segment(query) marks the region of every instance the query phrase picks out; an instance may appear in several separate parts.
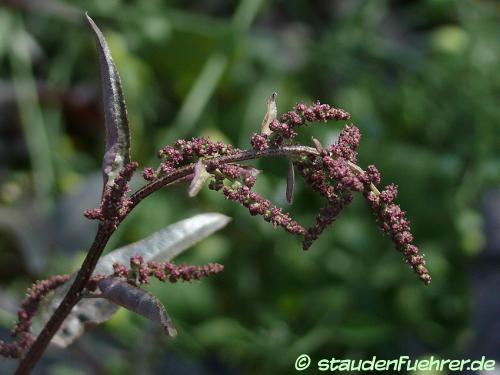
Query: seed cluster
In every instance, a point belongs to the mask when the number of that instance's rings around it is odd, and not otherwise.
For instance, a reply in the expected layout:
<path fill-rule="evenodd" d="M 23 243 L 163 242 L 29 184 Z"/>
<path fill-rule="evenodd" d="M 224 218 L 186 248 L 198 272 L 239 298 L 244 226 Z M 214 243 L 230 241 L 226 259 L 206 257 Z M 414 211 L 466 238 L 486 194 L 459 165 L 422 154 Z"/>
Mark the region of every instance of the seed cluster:
<path fill-rule="evenodd" d="M 11 333 L 17 340 L 12 343 L 7 343 L 0 341 L 0 355 L 12 358 L 19 358 L 26 349 L 31 345 L 34 340 L 31 330 L 32 320 L 41 302 L 49 293 L 63 284 L 69 279 L 69 275 L 55 275 L 46 280 L 37 281 L 27 292 L 26 298 L 21 302 L 21 307 L 18 311 L 18 320 L 14 328 Z"/>
<path fill-rule="evenodd" d="M 425 261 L 423 256 L 419 254 L 419 250 L 413 243 L 413 236 L 411 232 L 409 220 L 406 218 L 406 214 L 394 201 L 398 193 L 396 185 L 391 184 L 387 186 L 378 195 L 371 191 L 365 190 L 365 196 L 370 205 L 373 213 L 376 217 L 382 232 L 390 236 L 396 248 L 403 253 L 406 261 L 417 274 L 422 281 L 426 284 L 431 283 L 431 278 L 425 265 Z"/>
<path fill-rule="evenodd" d="M 257 193 L 251 190 L 255 183 L 258 171 L 253 168 L 247 168 L 237 165 L 210 163 L 206 170 L 213 174 L 214 178 L 209 185 L 209 189 L 222 192 L 225 198 L 232 201 L 237 202 L 246 207 L 252 216 L 259 215 L 263 217 L 265 221 L 270 223 L 275 226 L 283 227 L 286 231 L 292 234 L 305 235 L 305 229 L 280 208 L 275 206 L 268 200 L 262 197 Z"/>
<path fill-rule="evenodd" d="M 270 123 L 269 128 L 272 132 L 270 135 L 264 134 L 254 134 L 250 140 L 252 147 L 256 150 L 261 151 L 269 147 L 278 147 L 284 144 L 287 140 L 291 140 L 296 137 L 298 128 L 302 127 L 308 124 L 318 122 L 325 122 L 331 120 L 349 120 L 350 114 L 342 109 L 334 108 L 327 104 L 322 104 L 318 101 L 311 106 L 301 103 L 296 105 L 295 110 L 284 113 L 279 120 L 275 119 Z"/>
<path fill-rule="evenodd" d="M 363 191 L 364 185 L 362 181 L 352 173 L 351 169 L 348 164 L 348 161 L 355 161 L 358 147 L 361 136 L 359 130 L 354 126 L 345 126 L 341 133 L 337 142 L 326 149 L 326 150 L 315 140 L 320 155 L 317 157 L 311 157 L 298 161 L 297 164 L 299 171 L 307 183 L 311 186 L 312 190 L 325 198 L 327 202 L 326 206 L 321 208 L 316 218 L 315 226 L 309 227 L 304 237 L 303 246 L 304 250 L 309 249 L 312 244 L 329 225 L 333 223 L 338 216 L 345 207 L 350 204 L 353 198 L 352 192 L 357 191 Z"/>
<path fill-rule="evenodd" d="M 377 187 L 381 181 L 381 174 L 375 166 L 371 165 L 364 171 L 356 165 L 357 153 L 361 136 L 359 129 L 353 125 L 346 125 L 340 134 L 337 142 L 329 146 L 326 150 L 316 142 L 320 156 L 304 158 L 296 163 L 301 174 L 314 191 L 323 196 L 327 201 L 326 207 L 321 208 L 316 218 L 316 223 L 308 229 L 304 237 L 303 248 L 308 249 L 328 225 L 332 224 L 345 206 L 352 202 L 353 192 L 362 192 L 376 218 L 383 233 L 390 236 L 397 250 L 402 252 L 406 261 L 425 284 L 429 284 L 431 280 L 423 256 L 419 254 L 418 248 L 413 244 L 413 236 L 405 213 L 394 201 L 398 195 L 397 186 L 393 184 L 386 186 L 380 193 Z"/>
<path fill-rule="evenodd" d="M 227 155 L 240 151 L 232 146 L 219 141 L 213 142 L 208 138 L 201 137 L 188 140 L 177 140 L 173 146 L 168 145 L 159 150 L 158 155 L 161 161 L 159 170 L 156 172 L 151 168 L 146 168 L 143 173 L 143 177 L 147 180 L 151 180 L 164 174 L 170 173 L 178 167 L 184 164 L 193 162 L 200 158 L 206 158 Z"/>
<path fill-rule="evenodd" d="M 160 262 L 152 261 L 146 263 L 141 255 L 135 255 L 130 258 L 130 267 L 128 268 L 124 265 L 118 262 L 113 264 L 114 276 L 124 278 L 135 285 L 150 284 L 152 276 L 161 281 L 167 281 L 174 283 L 181 280 L 184 281 L 199 280 L 204 277 L 208 277 L 220 272 L 225 268 L 221 265 L 216 263 L 211 263 L 202 266 L 184 265 L 186 264 L 176 265 L 172 262 Z"/>
<path fill-rule="evenodd" d="M 131 201 L 126 195 L 129 190 L 129 182 L 138 166 L 138 162 L 131 162 L 121 169 L 118 176 L 116 177 L 111 186 L 107 185 L 104 188 L 103 196 L 100 208 L 91 209 L 84 212 L 85 217 L 92 220 L 98 220 L 114 229 L 117 227 L 120 222 L 130 211 Z"/>

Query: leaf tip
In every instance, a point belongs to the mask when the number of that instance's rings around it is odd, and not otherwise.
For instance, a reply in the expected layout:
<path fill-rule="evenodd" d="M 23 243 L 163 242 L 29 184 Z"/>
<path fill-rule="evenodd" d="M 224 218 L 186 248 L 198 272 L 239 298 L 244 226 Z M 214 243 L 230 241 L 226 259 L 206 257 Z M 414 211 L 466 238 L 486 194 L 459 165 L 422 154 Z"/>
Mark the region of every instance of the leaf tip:
<path fill-rule="evenodd" d="M 106 139 L 105 154 L 103 160 L 102 170 L 105 184 L 112 185 L 116 177 L 121 169 L 130 162 L 130 134 L 127 111 L 119 73 L 113 61 L 109 47 L 103 34 L 91 17 L 85 12 L 87 22 L 94 34 L 99 57 L 101 77 L 101 83 L 104 113 L 106 129 Z"/>
<path fill-rule="evenodd" d="M 175 327 L 170 325 L 163 327 L 164 328 L 164 332 L 170 337 L 175 338 L 178 334 L 178 333 Z"/>
<path fill-rule="evenodd" d="M 85 11 L 85 15 L 86 21 L 91 28 L 95 31 L 95 30 L 99 28 L 97 26 L 93 20 L 90 16 L 88 12 L 89 11 Z"/>

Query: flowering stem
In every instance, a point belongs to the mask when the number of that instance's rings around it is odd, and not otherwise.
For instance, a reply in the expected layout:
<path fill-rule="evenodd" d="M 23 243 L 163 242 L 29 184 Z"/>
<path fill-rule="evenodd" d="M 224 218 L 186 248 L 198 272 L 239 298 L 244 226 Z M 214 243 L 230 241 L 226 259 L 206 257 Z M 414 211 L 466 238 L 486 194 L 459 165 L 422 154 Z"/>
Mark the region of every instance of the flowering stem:
<path fill-rule="evenodd" d="M 107 229 L 104 225 L 100 224 L 95 238 L 83 263 L 73 283 L 61 303 L 46 324 L 37 337 L 35 341 L 31 346 L 17 369 L 15 374 L 29 374 L 44 352 L 49 344 L 52 338 L 60 327 L 74 306 L 78 303 L 81 298 L 81 293 L 93 272 L 100 256 L 114 230 Z"/>
<path fill-rule="evenodd" d="M 73 308 L 82 298 L 82 292 L 90 278 L 103 251 L 109 239 L 117 228 L 101 222 L 95 238 L 79 271 L 76 278 L 61 303 L 43 328 L 25 355 L 16 371 L 16 375 L 29 374 L 41 357 L 62 324 Z M 260 151 L 250 150 L 239 151 L 228 155 L 212 158 L 221 163 L 230 163 L 267 157 L 279 156 L 320 155 L 315 148 L 299 145 L 291 145 L 277 148 L 269 148 Z M 189 164 L 147 184 L 130 197 L 131 203 L 129 212 L 145 198 L 154 192 L 164 187 L 186 180 L 187 176 L 193 175 L 195 164 Z"/>
<path fill-rule="evenodd" d="M 263 157 L 303 155 L 319 155 L 318 151 L 314 148 L 300 145 L 291 145 L 277 148 L 270 148 L 260 151 L 258 151 L 251 149 L 238 152 L 228 155 L 217 157 L 210 159 L 222 163 L 232 163 L 241 161 L 258 159 Z M 131 196 L 131 208 L 135 207 L 138 203 L 155 191 L 163 187 L 174 183 L 190 174 L 194 173 L 195 163 L 190 164 L 177 169 L 160 178 L 153 181 L 146 185 Z"/>

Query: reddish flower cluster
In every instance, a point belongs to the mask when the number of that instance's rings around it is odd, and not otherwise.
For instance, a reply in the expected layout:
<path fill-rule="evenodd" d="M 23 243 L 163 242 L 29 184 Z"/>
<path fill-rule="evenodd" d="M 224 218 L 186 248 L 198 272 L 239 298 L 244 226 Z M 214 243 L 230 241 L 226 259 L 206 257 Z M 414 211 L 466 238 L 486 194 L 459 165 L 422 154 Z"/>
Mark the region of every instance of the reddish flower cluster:
<path fill-rule="evenodd" d="M 316 143 L 320 155 L 316 157 L 303 158 L 296 163 L 300 172 L 312 189 L 326 198 L 327 204 L 317 216 L 315 225 L 308 229 L 303 242 L 303 248 L 308 249 L 313 241 L 317 239 L 324 229 L 334 221 L 344 207 L 352 201 L 352 192 L 363 192 L 377 218 L 383 232 L 390 235 L 397 249 L 403 253 L 406 260 L 424 283 L 429 284 L 431 279 L 425 266 L 425 260 L 418 252 L 418 248 L 412 244 L 413 237 L 410 231 L 409 221 L 405 218 L 405 214 L 398 205 L 393 203 L 398 194 L 396 185 L 388 185 L 382 192 L 378 192 L 376 186 L 380 183 L 381 177 L 379 172 L 375 166 L 370 165 L 365 172 L 355 165 L 361 135 L 358 129 L 352 125 L 344 128 L 335 144 L 329 146 L 326 152 L 317 141 Z"/>
<path fill-rule="evenodd" d="M 320 211 L 316 217 L 315 225 L 307 229 L 307 232 L 304 236 L 303 244 L 302 245 L 304 250 L 308 250 L 314 241 L 319 238 L 322 232 L 330 225 L 334 222 L 342 210 L 349 202 L 345 203 L 340 200 L 336 202 L 330 202 L 324 207 L 320 208 Z"/>
<path fill-rule="evenodd" d="M 322 104 L 318 101 L 314 105 L 308 106 L 302 102 L 295 107 L 295 111 L 290 111 L 283 114 L 280 120 L 276 119 L 271 122 L 268 129 L 272 132 L 269 136 L 264 134 L 254 134 L 251 139 L 251 145 L 256 150 L 262 151 L 268 147 L 278 147 L 282 145 L 285 140 L 289 140 L 294 138 L 298 135 L 296 129 L 309 123 L 318 122 L 325 122 L 329 120 L 347 120 L 351 117 L 349 113 L 341 109 L 333 108 L 327 104 Z"/>
<path fill-rule="evenodd" d="M 357 156 L 357 150 L 359 147 L 359 143 L 361 138 L 361 134 L 358 128 L 354 125 L 350 126 L 346 125 L 340 134 L 337 142 L 329 146 L 328 151 L 333 155 L 343 159 L 348 160 L 352 162 L 356 162 Z"/>
<path fill-rule="evenodd" d="M 267 140 L 268 139 L 267 135 L 254 133 L 251 138 L 250 141 L 251 144 L 253 149 L 258 151 L 262 151 L 266 149 L 268 147 Z"/>
<path fill-rule="evenodd" d="M 326 228 L 329 225 L 333 223 L 344 207 L 348 205 L 352 200 L 352 194 L 349 189 L 347 182 L 352 183 L 349 177 L 351 177 L 349 168 L 345 165 L 345 161 L 338 159 L 333 159 L 324 152 L 323 155 L 313 159 L 314 160 L 307 159 L 296 163 L 299 171 L 306 181 L 311 187 L 313 191 L 318 193 L 328 200 L 326 207 L 322 208 L 317 216 L 315 225 L 308 229 L 303 242 L 303 250 L 309 249 L 312 244 Z"/>
<path fill-rule="evenodd" d="M 254 186 L 256 182 L 256 178 L 260 172 L 260 171 L 252 167 L 245 166 L 237 164 L 227 164 L 221 163 L 214 161 L 209 161 L 207 164 L 206 171 L 214 175 L 215 181 L 211 185 L 213 190 L 220 190 L 223 186 L 224 179 L 233 180 L 237 180 L 246 186 L 250 187 L 250 188 Z"/>
<path fill-rule="evenodd" d="M 32 319 L 37 311 L 41 301 L 52 291 L 62 285 L 69 279 L 69 275 L 57 275 L 45 280 L 37 281 L 29 290 L 28 288 L 27 297 L 21 302 L 21 308 L 18 312 L 18 321 L 12 331 L 12 336 L 16 338 L 16 342 L 12 343 L 5 343 L 0 341 L 0 354 L 7 357 L 17 358 L 30 346 L 34 339 L 31 331 Z"/>
<path fill-rule="evenodd" d="M 163 282 L 167 280 L 173 284 L 180 280 L 185 281 L 198 280 L 203 277 L 207 277 L 222 271 L 224 267 L 216 263 L 211 263 L 202 266 L 182 265 L 176 265 L 171 262 L 157 262 L 153 261 L 145 263 L 142 256 L 135 255 L 130 258 L 130 267 L 129 269 L 124 265 L 120 263 L 113 263 L 114 276 L 125 278 L 136 285 L 149 284 L 152 276 Z"/>
<path fill-rule="evenodd" d="M 250 190 L 255 184 L 257 173 L 258 175 L 259 171 L 250 167 L 245 168 L 241 166 L 237 165 L 214 163 L 209 163 L 206 170 L 214 175 L 214 179 L 209 185 L 209 189 L 217 191 L 222 190 L 225 198 L 239 203 L 248 209 L 252 216 L 259 215 L 263 217 L 265 221 L 272 223 L 275 226 L 280 226 L 290 233 L 294 234 L 305 235 L 305 229 L 295 221 L 291 219 L 287 213 L 283 213 L 281 209 L 275 206 L 268 200 L 263 198 L 258 194 Z M 224 185 L 225 178 L 230 181 L 232 185 Z"/>
<path fill-rule="evenodd" d="M 346 126 L 342 131 L 337 142 L 331 146 L 326 150 L 316 141 L 320 153 L 319 157 L 313 158 L 307 158 L 297 163 L 298 168 L 300 172 L 312 189 L 326 198 L 327 203 L 326 207 L 322 208 L 317 216 L 315 225 L 309 228 L 304 238 L 303 245 L 304 250 L 309 249 L 312 244 L 326 228 L 329 225 L 333 223 L 344 207 L 348 205 L 352 200 L 352 191 L 364 191 L 364 185 L 352 172 L 347 162 L 356 160 L 356 154 L 361 136 L 358 128 L 354 126 Z"/>
<path fill-rule="evenodd" d="M 151 181 L 157 178 L 158 177 L 157 174 L 154 169 L 150 167 L 146 167 L 143 171 L 143 178 L 147 181 Z"/>
<path fill-rule="evenodd" d="M 329 120 L 347 120 L 350 118 L 350 114 L 343 109 L 333 108 L 327 104 L 321 104 L 318 100 L 313 106 L 307 106 L 306 104 L 302 103 L 297 104 L 296 108 L 296 112 L 300 115 L 304 117 L 306 121 L 311 122 L 316 122 L 321 121 L 325 122 Z M 293 116 L 293 112 L 288 112 L 282 115 L 282 119 L 283 121 Z"/>
<path fill-rule="evenodd" d="M 212 157 L 226 155 L 239 151 L 231 145 L 228 145 L 220 141 L 214 142 L 207 138 L 199 137 L 201 138 L 193 138 L 190 140 L 179 140 L 172 146 L 168 145 L 159 150 L 158 156 L 162 161 L 159 172 L 165 174 L 170 172 L 182 164 L 192 162 L 197 158 Z M 147 180 L 151 180 L 157 177 L 158 173 L 155 173 L 153 169 L 149 168 L 146 168 L 143 173 L 143 177 Z"/>
<path fill-rule="evenodd" d="M 266 222 L 270 222 L 275 226 L 281 226 L 288 232 L 292 234 L 305 235 L 305 229 L 300 224 L 295 221 L 286 213 L 282 212 L 282 209 L 273 205 L 269 200 L 263 198 L 258 194 L 251 191 L 250 187 L 237 183 L 230 186 L 223 186 L 222 189 L 225 198 L 239 203 L 246 207 L 252 216 L 259 215 L 263 217 Z M 214 190 L 218 190 L 211 185 L 210 187 Z"/>
<path fill-rule="evenodd" d="M 378 195 L 371 190 L 365 190 L 365 196 L 377 220 L 382 231 L 390 236 L 397 249 L 403 253 L 406 261 L 419 276 L 422 281 L 426 284 L 431 283 L 431 278 L 425 265 L 425 261 L 423 256 L 419 254 L 418 248 L 413 243 L 413 236 L 410 230 L 410 222 L 406 219 L 405 212 L 401 210 L 399 205 L 393 203 L 398 193 L 396 185 L 390 184 L 382 191 Z"/>
<path fill-rule="evenodd" d="M 18 358 L 21 356 L 22 352 L 18 343 L 16 342 L 10 343 L 6 343 L 2 341 L 0 341 L 0 355 L 7 358 Z"/>
<path fill-rule="evenodd" d="M 313 226 L 306 230 L 281 210 L 251 190 L 255 182 L 255 177 L 243 178 L 245 170 L 240 166 L 212 162 L 207 164 L 207 171 L 213 174 L 214 179 L 208 187 L 213 190 L 221 190 L 227 199 L 238 202 L 248 209 L 251 215 L 260 215 L 276 226 L 282 226 L 289 232 L 303 236 L 303 247 L 306 251 L 328 226 L 333 223 L 341 212 L 353 200 L 353 192 L 363 192 L 370 202 L 385 232 L 390 234 L 397 248 L 403 252 L 407 261 L 426 284 L 430 281 L 423 257 L 418 254 L 418 249 L 411 243 L 413 239 L 403 212 L 395 205 L 387 207 L 396 197 L 396 188 L 392 184 L 379 194 L 374 193 L 381 179 L 379 171 L 372 164 L 365 172 L 355 164 L 361 136 L 359 129 L 353 125 L 346 125 L 339 135 L 337 142 L 325 149 L 315 140 L 319 156 L 306 156 L 296 159 L 294 163 L 305 180 L 313 189 L 327 200 L 326 206 L 320 209 Z M 295 111 L 288 112 L 281 116 L 281 121 L 273 120 L 269 127 L 271 134 L 254 134 L 251 140 L 252 147 L 257 151 L 276 146 L 278 140 L 293 138 L 295 134 L 294 127 L 299 127 L 308 122 L 332 119 L 349 119 L 349 114 L 345 111 L 334 109 L 327 105 L 317 103 L 309 108 L 303 104 L 298 104 Z M 230 180 L 231 184 L 225 186 L 224 179 Z"/>
<path fill-rule="evenodd" d="M 131 162 L 121 169 L 118 176 L 116 177 L 111 186 L 106 185 L 104 189 L 103 196 L 100 208 L 91 209 L 84 212 L 84 214 L 87 218 L 100 221 L 115 228 L 119 223 L 128 213 L 131 202 L 127 197 L 126 194 L 129 190 L 128 184 L 131 179 L 134 172 L 138 166 L 137 162 Z"/>

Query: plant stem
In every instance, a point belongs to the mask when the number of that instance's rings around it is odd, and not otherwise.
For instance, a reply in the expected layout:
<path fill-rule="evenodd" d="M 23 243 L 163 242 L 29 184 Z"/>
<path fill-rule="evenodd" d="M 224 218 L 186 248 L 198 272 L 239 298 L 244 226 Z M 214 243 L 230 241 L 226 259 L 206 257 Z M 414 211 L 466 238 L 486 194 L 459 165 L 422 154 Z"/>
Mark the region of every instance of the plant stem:
<path fill-rule="evenodd" d="M 277 148 L 269 148 L 262 151 L 248 150 L 241 151 L 233 154 L 213 158 L 209 160 L 216 160 L 223 163 L 231 163 L 262 158 L 264 157 L 283 156 L 296 156 L 305 154 L 314 155 L 319 155 L 318 151 L 314 148 L 306 146 L 296 145 L 289 146 L 284 146 Z M 191 164 L 181 167 L 170 173 L 149 183 L 135 193 L 131 197 L 131 208 L 135 207 L 138 203 L 155 191 L 163 187 L 174 183 L 190 174 L 194 173 L 195 164 L 191 162 Z"/>
<path fill-rule="evenodd" d="M 60 304 L 43 328 L 21 361 L 15 375 L 22 375 L 29 374 L 41 357 L 62 324 L 73 308 L 81 298 L 81 294 L 91 276 L 102 253 L 109 239 L 115 230 L 104 223 L 100 223 L 96 236 L 78 273 L 75 280 Z M 271 148 L 261 151 L 250 150 L 242 151 L 229 155 L 212 158 L 223 163 L 230 163 L 261 158 L 263 157 L 303 155 L 303 154 L 318 155 L 318 151 L 311 147 L 295 145 L 276 148 Z M 164 187 L 184 180 L 194 172 L 194 164 L 188 164 L 146 185 L 131 196 L 131 210 L 145 198 L 154 192 Z"/>
<path fill-rule="evenodd" d="M 60 327 L 72 309 L 81 298 L 81 293 L 89 279 L 106 244 L 113 232 L 106 226 L 100 223 L 96 236 L 78 273 L 75 280 L 59 306 L 48 321 L 22 360 L 15 374 L 29 374 L 40 358 L 46 349 L 52 338 Z"/>

